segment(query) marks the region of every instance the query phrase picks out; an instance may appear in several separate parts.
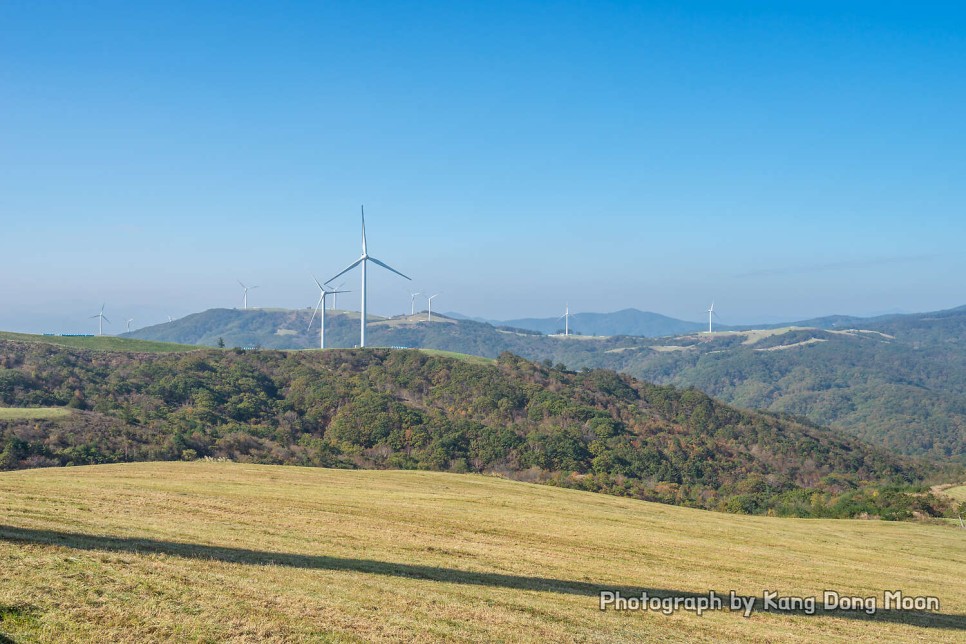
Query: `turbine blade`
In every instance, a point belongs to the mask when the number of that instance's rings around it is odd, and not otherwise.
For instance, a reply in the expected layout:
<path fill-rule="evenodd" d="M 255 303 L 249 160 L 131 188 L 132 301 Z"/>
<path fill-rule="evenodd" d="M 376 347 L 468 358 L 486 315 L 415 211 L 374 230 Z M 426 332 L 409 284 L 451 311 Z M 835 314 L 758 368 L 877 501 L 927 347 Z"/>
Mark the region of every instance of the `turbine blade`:
<path fill-rule="evenodd" d="M 247 290 L 248 286 L 247 288 L 240 280 L 237 280 L 240 285 L 242 288 Z"/>
<path fill-rule="evenodd" d="M 311 329 L 312 324 L 318 312 L 324 301 L 324 293 L 320 298 L 318 303 L 315 309 L 308 325 L 307 330 Z"/>
<path fill-rule="evenodd" d="M 372 257 L 368 257 L 369 261 L 371 261 L 382 267 L 395 273 L 406 279 L 411 281 L 411 278 L 403 274 L 395 269 L 380 261 Z"/>
<path fill-rule="evenodd" d="M 105 316 L 101 315 L 100 317 L 102 317 L 104 321 L 110 324 L 112 322 Z"/>
<path fill-rule="evenodd" d="M 366 253 L 366 242 L 365 225 L 364 210 L 364 206 L 360 206 L 361 210 L 362 226 L 362 250 L 364 256 Z"/>
<path fill-rule="evenodd" d="M 322 285 L 314 274 L 312 274 L 312 276 L 317 285 L 319 286 L 320 290 L 325 290 L 325 287 Z"/>
<path fill-rule="evenodd" d="M 357 266 L 358 265 L 365 260 L 365 256 L 358 259 L 342 271 L 334 276 L 325 282 L 325 284 L 328 284 Z"/>

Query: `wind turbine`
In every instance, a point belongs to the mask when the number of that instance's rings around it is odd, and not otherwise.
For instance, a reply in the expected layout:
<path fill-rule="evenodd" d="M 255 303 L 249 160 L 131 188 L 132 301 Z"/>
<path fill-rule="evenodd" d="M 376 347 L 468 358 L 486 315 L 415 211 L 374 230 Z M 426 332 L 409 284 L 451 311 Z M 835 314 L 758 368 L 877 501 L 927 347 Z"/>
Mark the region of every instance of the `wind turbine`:
<path fill-rule="evenodd" d="M 337 305 L 337 293 L 344 292 L 350 292 L 348 291 L 341 291 L 342 287 L 346 284 L 343 282 L 337 286 L 333 296 L 333 301 L 331 309 L 336 311 Z"/>
<path fill-rule="evenodd" d="M 428 307 L 428 320 L 430 323 L 432 319 L 431 315 L 431 307 L 432 299 L 438 296 L 441 293 L 438 293 L 431 296 L 427 297 Z"/>
<path fill-rule="evenodd" d="M 565 314 L 558 319 L 565 319 L 565 337 L 569 335 L 569 319 L 570 315 L 569 310 L 569 303 L 567 303 L 565 310 Z"/>
<path fill-rule="evenodd" d="M 325 282 L 328 284 L 358 265 L 361 265 L 361 295 L 360 328 L 360 347 L 365 347 L 365 338 L 367 318 L 367 302 L 366 275 L 367 263 L 370 261 L 408 280 L 412 279 L 375 258 L 368 255 L 366 242 L 364 212 L 362 207 L 362 253 L 361 257 L 335 276 Z"/>
<path fill-rule="evenodd" d="M 241 286 L 243 290 L 244 294 L 243 301 L 243 308 L 247 311 L 247 299 L 248 291 L 260 287 L 257 285 L 249 287 L 247 286 L 239 280 L 237 281 Z"/>
<path fill-rule="evenodd" d="M 411 316 L 414 316 L 414 303 L 417 296 L 421 295 L 421 293 L 417 292 L 415 293 L 410 293 L 411 297 Z"/>
<path fill-rule="evenodd" d="M 332 295 L 349 292 L 336 290 L 332 291 L 327 290 L 313 275 L 314 280 L 320 289 L 320 298 L 306 330 L 310 329 L 316 315 L 321 312 L 320 319 L 320 349 L 325 349 L 325 299 L 327 295 Z"/>
<path fill-rule="evenodd" d="M 134 320 L 133 318 L 126 320 L 126 329 L 128 333 L 131 332 L 131 326 Z"/>
<path fill-rule="evenodd" d="M 173 321 L 173 317 L 169 315 L 167 317 L 169 323 Z"/>
<path fill-rule="evenodd" d="M 707 312 L 709 316 L 709 328 L 708 333 L 713 335 L 713 327 L 712 325 L 713 321 L 713 317 L 719 317 L 714 311 L 714 301 L 712 301 L 711 305 Z"/>
<path fill-rule="evenodd" d="M 91 319 L 97 318 L 99 321 L 99 328 L 98 335 L 101 336 L 103 335 L 103 322 L 106 321 L 110 324 L 110 320 L 104 315 L 104 311 L 106 304 L 102 304 L 102 307 L 100 311 L 97 315 L 91 317 Z"/>

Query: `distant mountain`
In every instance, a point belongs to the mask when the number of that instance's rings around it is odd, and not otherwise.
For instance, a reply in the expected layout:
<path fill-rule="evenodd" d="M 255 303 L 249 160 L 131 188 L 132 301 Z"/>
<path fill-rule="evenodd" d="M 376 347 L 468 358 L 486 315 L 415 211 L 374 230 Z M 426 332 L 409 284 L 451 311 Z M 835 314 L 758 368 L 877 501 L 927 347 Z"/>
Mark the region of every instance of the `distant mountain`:
<path fill-rule="evenodd" d="M 570 315 L 570 329 L 572 333 L 594 336 L 616 336 L 620 335 L 648 337 L 672 336 L 697 332 L 707 328 L 705 324 L 681 320 L 655 313 L 630 308 L 611 313 L 578 313 Z M 495 324 L 538 331 L 547 334 L 563 333 L 564 327 L 564 320 L 560 318 L 526 318 L 503 321 Z"/>

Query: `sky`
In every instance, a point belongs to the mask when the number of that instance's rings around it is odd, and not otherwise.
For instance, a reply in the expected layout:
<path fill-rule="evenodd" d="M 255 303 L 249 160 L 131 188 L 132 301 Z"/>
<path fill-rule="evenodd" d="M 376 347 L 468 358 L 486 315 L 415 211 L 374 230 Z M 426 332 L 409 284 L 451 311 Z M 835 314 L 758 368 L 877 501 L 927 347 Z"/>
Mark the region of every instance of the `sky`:
<path fill-rule="evenodd" d="M 133 317 L 135 328 L 215 307 L 241 307 L 243 282 L 260 286 L 248 294 L 251 307 L 313 307 L 318 294 L 311 273 L 325 281 L 359 257 L 359 207 L 365 204 L 370 254 L 413 278 L 412 283 L 376 267 L 369 272 L 370 312 L 386 315 L 408 312 L 411 290 L 438 293 L 434 309 L 494 319 L 560 316 L 567 302 L 573 312 L 639 309 L 700 321 L 712 299 L 725 324 L 786 321 L 836 313 L 859 315 L 935 310 L 966 304 L 966 118 L 966 8 L 961 3 L 897 2 L 271 2 L 46 2 L 3 0 L 0 17 L 0 329 L 39 332 L 93 332 L 102 303 L 116 333 Z M 359 308 L 357 271 L 347 276 L 339 308 Z"/>

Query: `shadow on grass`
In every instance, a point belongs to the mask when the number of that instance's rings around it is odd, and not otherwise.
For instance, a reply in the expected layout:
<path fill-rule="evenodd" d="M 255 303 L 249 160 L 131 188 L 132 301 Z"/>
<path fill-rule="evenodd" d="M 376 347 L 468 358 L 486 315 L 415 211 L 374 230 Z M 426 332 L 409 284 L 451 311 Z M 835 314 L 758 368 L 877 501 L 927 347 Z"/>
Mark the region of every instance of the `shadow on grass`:
<path fill-rule="evenodd" d="M 644 592 L 650 597 L 703 598 L 706 594 L 657 588 L 616 585 L 540 577 L 473 571 L 426 565 L 266 551 L 150 539 L 106 536 L 15 527 L 0 524 L 0 540 L 53 545 L 82 550 L 166 555 L 194 559 L 253 565 L 270 565 L 309 569 L 355 572 L 448 583 L 507 588 L 593 597 L 596 608 L 600 591 L 619 591 L 623 597 L 640 597 Z M 760 597 L 755 600 L 755 612 L 763 612 L 812 617 L 836 617 L 876 622 L 905 624 L 918 627 L 966 631 L 966 616 L 907 610 L 878 610 L 873 616 L 860 611 L 825 611 L 818 607 L 815 613 L 810 615 L 801 611 L 767 609 Z M 715 591 L 727 600 L 727 592 Z"/>
<path fill-rule="evenodd" d="M 20 605 L 4 605 L 0 604 L 0 644 L 16 644 L 16 641 L 2 631 L 6 630 L 9 632 L 11 627 L 16 631 L 26 627 L 28 631 L 34 630 L 37 624 L 37 615 L 38 611 L 32 606 Z"/>

